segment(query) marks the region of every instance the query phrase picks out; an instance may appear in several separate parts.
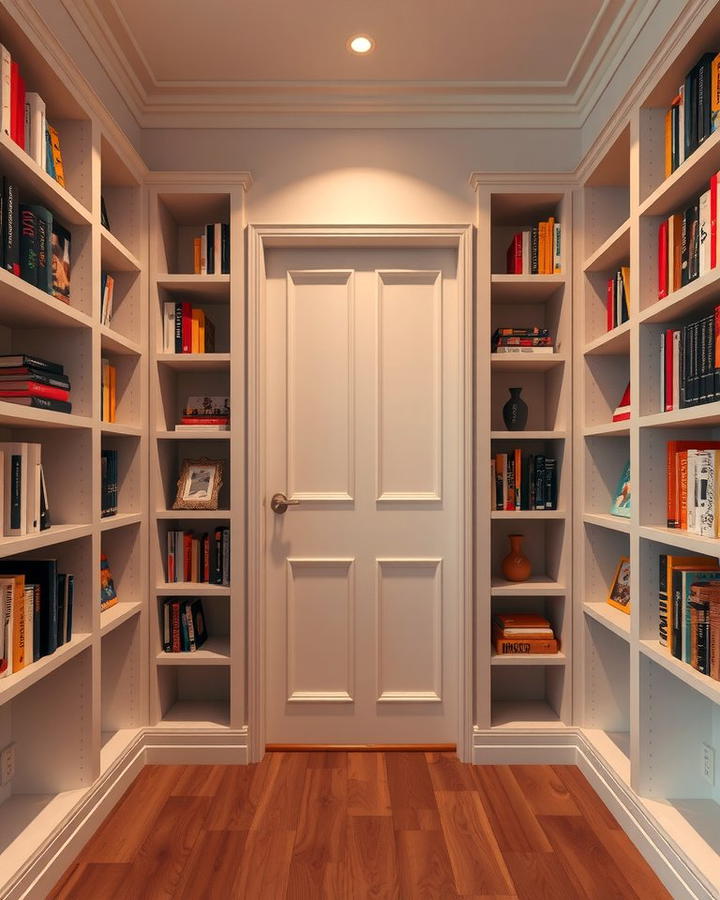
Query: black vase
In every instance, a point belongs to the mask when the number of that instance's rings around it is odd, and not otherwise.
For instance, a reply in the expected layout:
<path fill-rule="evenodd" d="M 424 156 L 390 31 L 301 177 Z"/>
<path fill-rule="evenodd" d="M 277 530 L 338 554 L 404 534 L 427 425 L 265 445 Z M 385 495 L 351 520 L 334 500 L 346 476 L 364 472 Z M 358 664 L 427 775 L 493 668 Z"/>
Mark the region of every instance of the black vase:
<path fill-rule="evenodd" d="M 503 417 L 506 428 L 510 431 L 521 431 L 525 429 L 527 423 L 528 413 L 528 407 L 524 400 L 521 399 L 520 395 L 522 388 L 518 387 L 509 388 L 511 397 L 505 404 L 503 408 Z"/>

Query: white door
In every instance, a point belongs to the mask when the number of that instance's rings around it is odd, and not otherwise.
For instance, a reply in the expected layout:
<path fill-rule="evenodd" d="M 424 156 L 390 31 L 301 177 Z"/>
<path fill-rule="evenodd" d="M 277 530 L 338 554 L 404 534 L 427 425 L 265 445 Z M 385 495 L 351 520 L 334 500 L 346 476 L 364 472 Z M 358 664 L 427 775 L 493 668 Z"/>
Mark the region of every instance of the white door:
<path fill-rule="evenodd" d="M 458 660 L 463 536 L 460 490 L 462 479 L 462 344 L 456 249 L 389 249 L 385 248 L 267 249 L 265 329 L 266 739 L 269 743 L 407 743 L 456 742 L 458 730 Z M 284 513 L 271 510 L 271 497 L 281 491 L 292 503 Z"/>

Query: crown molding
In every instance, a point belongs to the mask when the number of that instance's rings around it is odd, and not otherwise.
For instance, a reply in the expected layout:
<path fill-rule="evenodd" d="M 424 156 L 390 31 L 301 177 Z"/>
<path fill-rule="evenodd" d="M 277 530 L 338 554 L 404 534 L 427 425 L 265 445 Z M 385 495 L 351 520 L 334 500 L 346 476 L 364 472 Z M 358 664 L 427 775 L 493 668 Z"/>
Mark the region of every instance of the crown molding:
<path fill-rule="evenodd" d="M 469 182 L 474 190 L 487 185 L 495 186 L 499 185 L 518 186 L 538 186 L 543 187 L 550 186 L 567 189 L 572 189 L 577 185 L 573 172 L 499 172 L 491 173 L 479 171 L 475 171 L 470 173 Z"/>
<path fill-rule="evenodd" d="M 253 181 L 251 173 L 246 171 L 239 172 L 235 171 L 153 171 L 148 173 L 144 181 L 147 186 L 155 186 L 181 185 L 185 187 L 189 184 L 206 187 L 211 186 L 240 186 L 247 192 L 252 185 Z"/>

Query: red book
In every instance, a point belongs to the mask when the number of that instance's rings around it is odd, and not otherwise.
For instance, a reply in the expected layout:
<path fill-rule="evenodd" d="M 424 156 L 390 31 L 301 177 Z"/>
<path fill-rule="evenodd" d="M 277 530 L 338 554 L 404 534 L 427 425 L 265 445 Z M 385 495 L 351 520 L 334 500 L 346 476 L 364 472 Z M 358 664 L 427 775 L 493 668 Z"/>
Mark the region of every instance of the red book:
<path fill-rule="evenodd" d="M 658 300 L 667 296 L 669 291 L 668 282 L 668 223 L 666 219 L 660 224 L 658 232 Z"/>
<path fill-rule="evenodd" d="M 183 537 L 183 581 L 188 582 L 191 580 L 192 555 L 192 532 L 184 532 Z"/>
<path fill-rule="evenodd" d="M 612 421 L 621 421 L 629 419 L 631 411 L 630 408 L 630 384 L 629 381 L 620 402 L 613 413 Z"/>
<path fill-rule="evenodd" d="M 19 80 L 19 65 L 15 60 L 11 60 L 10 109 L 11 125 L 10 132 L 10 136 L 13 141 L 18 143 L 18 104 L 17 100 L 18 96 Z M 24 121 L 24 113 L 23 115 L 23 123 Z"/>
<path fill-rule="evenodd" d="M 30 397 L 34 396 L 43 397 L 50 399 L 68 401 L 70 397 L 69 391 L 64 389 L 28 381 L 24 382 L 0 382 L 0 397 Z"/>
<path fill-rule="evenodd" d="M 673 358 L 674 352 L 673 329 L 667 329 L 665 332 L 665 357 L 664 361 L 665 367 L 665 411 L 670 411 L 674 409 L 673 385 Z"/>
<path fill-rule="evenodd" d="M 714 269 L 717 265 L 717 216 L 718 194 L 718 173 L 714 173 L 710 179 L 710 267 Z"/>
<path fill-rule="evenodd" d="M 176 599 L 171 602 L 171 632 L 172 652 L 181 652 L 181 646 L 180 611 L 180 600 Z"/>
<path fill-rule="evenodd" d="M 507 274 L 522 274 L 522 233 L 517 233 L 513 238 L 507 252 Z"/>
<path fill-rule="evenodd" d="M 680 510 L 677 492 L 677 473 L 676 456 L 681 452 L 689 449 L 706 450 L 716 449 L 720 451 L 720 441 L 685 440 L 669 441 L 667 447 L 666 475 L 667 479 L 667 528 L 680 528 Z"/>
<path fill-rule="evenodd" d="M 606 304 L 606 324 L 608 333 L 615 327 L 615 318 L 614 314 L 615 310 L 615 278 L 610 278 L 607 283 Z"/>
<path fill-rule="evenodd" d="M 189 425 L 224 425 L 229 424 L 229 417 L 205 417 L 199 416 L 197 417 L 182 417 L 180 424 Z"/>
<path fill-rule="evenodd" d="M 192 353 L 192 304 L 184 301 L 182 304 L 182 353 Z"/>
<path fill-rule="evenodd" d="M 202 555 L 203 559 L 202 576 L 201 580 L 205 583 L 210 583 L 210 538 L 208 533 L 203 533 L 203 551 Z"/>
<path fill-rule="evenodd" d="M 17 130 L 17 144 L 25 151 L 25 101 L 26 97 L 25 84 L 23 77 L 18 73 L 17 102 L 17 117 L 18 121 Z"/>

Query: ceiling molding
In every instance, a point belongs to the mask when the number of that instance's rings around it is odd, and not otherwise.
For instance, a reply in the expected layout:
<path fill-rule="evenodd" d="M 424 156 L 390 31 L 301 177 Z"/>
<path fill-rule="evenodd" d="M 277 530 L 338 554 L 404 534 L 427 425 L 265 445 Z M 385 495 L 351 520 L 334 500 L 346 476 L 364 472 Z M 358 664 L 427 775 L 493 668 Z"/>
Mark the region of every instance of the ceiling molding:
<path fill-rule="evenodd" d="M 579 128 L 659 0 L 623 0 L 619 12 L 613 14 L 613 0 L 604 0 L 564 80 L 543 82 L 255 82 L 158 81 L 115 0 L 61 0 L 141 128 L 316 127 L 416 127 Z M 602 39 L 603 24 L 612 15 Z"/>
<path fill-rule="evenodd" d="M 245 191 L 249 190 L 253 182 L 251 173 L 246 171 L 241 172 L 211 171 L 155 171 L 149 172 L 144 180 L 146 184 L 154 186 L 181 185 L 186 186 L 192 183 L 193 189 L 198 186 L 206 187 L 216 185 L 233 185 L 242 187 Z"/>

